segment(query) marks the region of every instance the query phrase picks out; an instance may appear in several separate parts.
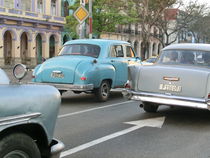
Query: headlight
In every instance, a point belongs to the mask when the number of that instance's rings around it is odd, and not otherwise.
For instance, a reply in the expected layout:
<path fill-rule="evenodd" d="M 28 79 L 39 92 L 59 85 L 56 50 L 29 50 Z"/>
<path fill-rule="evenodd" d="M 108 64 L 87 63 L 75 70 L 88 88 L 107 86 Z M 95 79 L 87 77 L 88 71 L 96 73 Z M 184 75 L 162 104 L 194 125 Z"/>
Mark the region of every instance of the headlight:
<path fill-rule="evenodd" d="M 13 74 L 16 79 L 20 80 L 24 78 L 27 73 L 27 69 L 25 65 L 21 64 L 18 64 L 14 66 L 13 70 Z"/>

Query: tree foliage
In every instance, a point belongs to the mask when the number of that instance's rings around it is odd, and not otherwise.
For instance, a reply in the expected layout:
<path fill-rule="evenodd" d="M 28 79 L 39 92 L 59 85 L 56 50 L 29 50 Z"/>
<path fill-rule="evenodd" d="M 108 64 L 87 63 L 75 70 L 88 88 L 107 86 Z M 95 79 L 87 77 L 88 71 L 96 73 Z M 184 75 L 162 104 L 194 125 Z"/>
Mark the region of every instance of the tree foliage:
<path fill-rule="evenodd" d="M 110 32 L 115 31 L 115 26 L 118 24 L 123 24 L 128 23 L 130 22 L 132 18 L 130 18 L 123 12 L 124 0 L 117 0 L 119 1 L 113 0 L 93 0 L 93 33 L 99 35 L 103 32 Z M 66 17 L 67 23 L 65 27 L 67 30 L 71 32 L 75 39 L 76 38 L 78 37 L 76 33 L 76 26 L 79 24 L 73 15 L 69 15 L 71 16 Z M 70 9 L 72 9 L 74 12 L 79 6 L 79 0 L 77 0 L 74 6 L 71 6 Z M 86 7 L 88 11 L 88 6 L 86 6 Z M 87 19 L 87 23 L 88 25 L 88 21 Z"/>
<path fill-rule="evenodd" d="M 173 17 L 168 17 L 168 19 L 165 18 L 159 19 L 156 25 L 160 30 L 162 30 L 165 37 L 164 39 L 159 39 L 163 46 L 166 46 L 171 44 L 177 41 L 178 35 L 184 34 L 182 33 L 184 32 L 188 32 L 189 36 L 191 33 L 194 34 L 195 26 L 197 22 L 199 22 L 202 18 L 206 10 L 205 5 L 201 5 L 196 2 L 197 1 L 194 2 L 190 1 L 187 5 L 183 5 L 180 3 L 179 7 L 176 8 L 177 14 L 174 20 Z"/>
<path fill-rule="evenodd" d="M 152 33 L 152 27 L 161 19 L 165 9 L 168 8 L 176 2 L 176 0 L 140 0 L 142 1 L 136 0 L 128 0 L 129 2 L 127 6 L 127 9 L 128 15 L 134 16 L 135 18 L 135 23 L 137 23 L 140 25 L 141 29 L 141 35 L 142 41 L 141 46 L 142 44 L 141 51 L 141 56 L 144 60 L 146 52 L 149 52 L 149 43 L 152 36 L 151 31 Z"/>

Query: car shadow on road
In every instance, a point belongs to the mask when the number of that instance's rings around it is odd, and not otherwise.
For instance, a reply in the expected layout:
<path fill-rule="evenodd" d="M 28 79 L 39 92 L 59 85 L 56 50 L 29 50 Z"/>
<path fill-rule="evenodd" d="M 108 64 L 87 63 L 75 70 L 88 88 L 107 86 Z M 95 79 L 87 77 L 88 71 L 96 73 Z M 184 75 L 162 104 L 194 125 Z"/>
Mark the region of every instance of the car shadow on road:
<path fill-rule="evenodd" d="M 75 94 L 72 92 L 67 92 L 63 94 L 62 97 L 62 103 L 101 103 L 97 101 L 97 99 L 94 94 L 89 94 L 83 93 L 79 94 Z M 121 92 L 111 92 L 110 96 L 108 100 L 112 100 L 124 98 L 123 97 Z"/>
<path fill-rule="evenodd" d="M 162 107 L 159 111 L 158 109 L 157 115 L 165 116 L 167 124 L 172 124 L 177 126 L 178 127 L 191 128 L 194 130 L 200 131 L 203 128 L 210 128 L 210 111 L 201 109 L 185 108 L 181 107 L 177 107 L 169 108 L 171 107 L 167 107 L 163 108 Z M 195 130 L 195 126 L 199 128 L 197 128 Z"/>

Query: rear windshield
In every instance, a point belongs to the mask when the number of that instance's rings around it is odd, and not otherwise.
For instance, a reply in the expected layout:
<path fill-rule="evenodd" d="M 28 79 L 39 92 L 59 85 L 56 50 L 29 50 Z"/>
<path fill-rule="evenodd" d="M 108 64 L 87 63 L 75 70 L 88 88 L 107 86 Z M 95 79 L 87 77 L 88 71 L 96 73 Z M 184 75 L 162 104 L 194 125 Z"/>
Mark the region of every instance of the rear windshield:
<path fill-rule="evenodd" d="M 74 55 L 89 56 L 97 58 L 99 55 L 100 51 L 100 47 L 96 45 L 86 44 L 72 44 L 64 46 L 59 54 L 60 55 Z"/>
<path fill-rule="evenodd" d="M 159 64 L 169 64 L 184 65 L 201 66 L 205 66 L 210 67 L 210 52 L 201 51 L 187 50 L 166 50 L 168 51 L 163 51 L 158 61 Z"/>

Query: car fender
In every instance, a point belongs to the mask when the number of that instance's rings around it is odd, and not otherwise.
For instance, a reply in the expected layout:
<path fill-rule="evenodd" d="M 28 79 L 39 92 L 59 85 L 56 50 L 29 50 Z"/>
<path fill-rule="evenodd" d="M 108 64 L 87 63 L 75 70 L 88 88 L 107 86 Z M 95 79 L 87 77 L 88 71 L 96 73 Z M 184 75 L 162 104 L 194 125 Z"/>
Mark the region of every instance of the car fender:
<path fill-rule="evenodd" d="M 42 64 L 40 64 L 36 66 L 33 71 L 32 76 L 34 76 L 38 75 L 38 71 L 39 71 Z M 34 81 L 34 79 L 31 80 Z"/>
<path fill-rule="evenodd" d="M 59 109 L 59 106 L 61 101 L 60 94 L 57 89 L 51 86 L 43 85 L 1 85 L 0 90 L 0 101 L 1 99 L 0 106 L 1 111 L 0 120 L 0 131 L 10 127 L 10 126 L 14 126 L 29 123 L 40 124 L 43 128 L 47 134 L 49 143 L 53 137 L 53 132 L 55 127 L 55 123 Z M 12 101 L 9 97 L 13 96 Z M 10 102 L 7 101 L 10 100 Z"/>
<path fill-rule="evenodd" d="M 100 63 L 99 62 L 95 63 L 92 62 L 92 63 L 83 62 L 78 65 L 78 66 L 75 73 L 75 83 L 78 84 L 93 84 L 94 86 L 94 88 L 98 88 L 103 80 L 109 80 L 113 81 L 115 78 L 115 69 L 112 65 L 108 64 Z M 86 77 L 86 80 L 84 81 L 81 80 L 81 77 Z"/>

